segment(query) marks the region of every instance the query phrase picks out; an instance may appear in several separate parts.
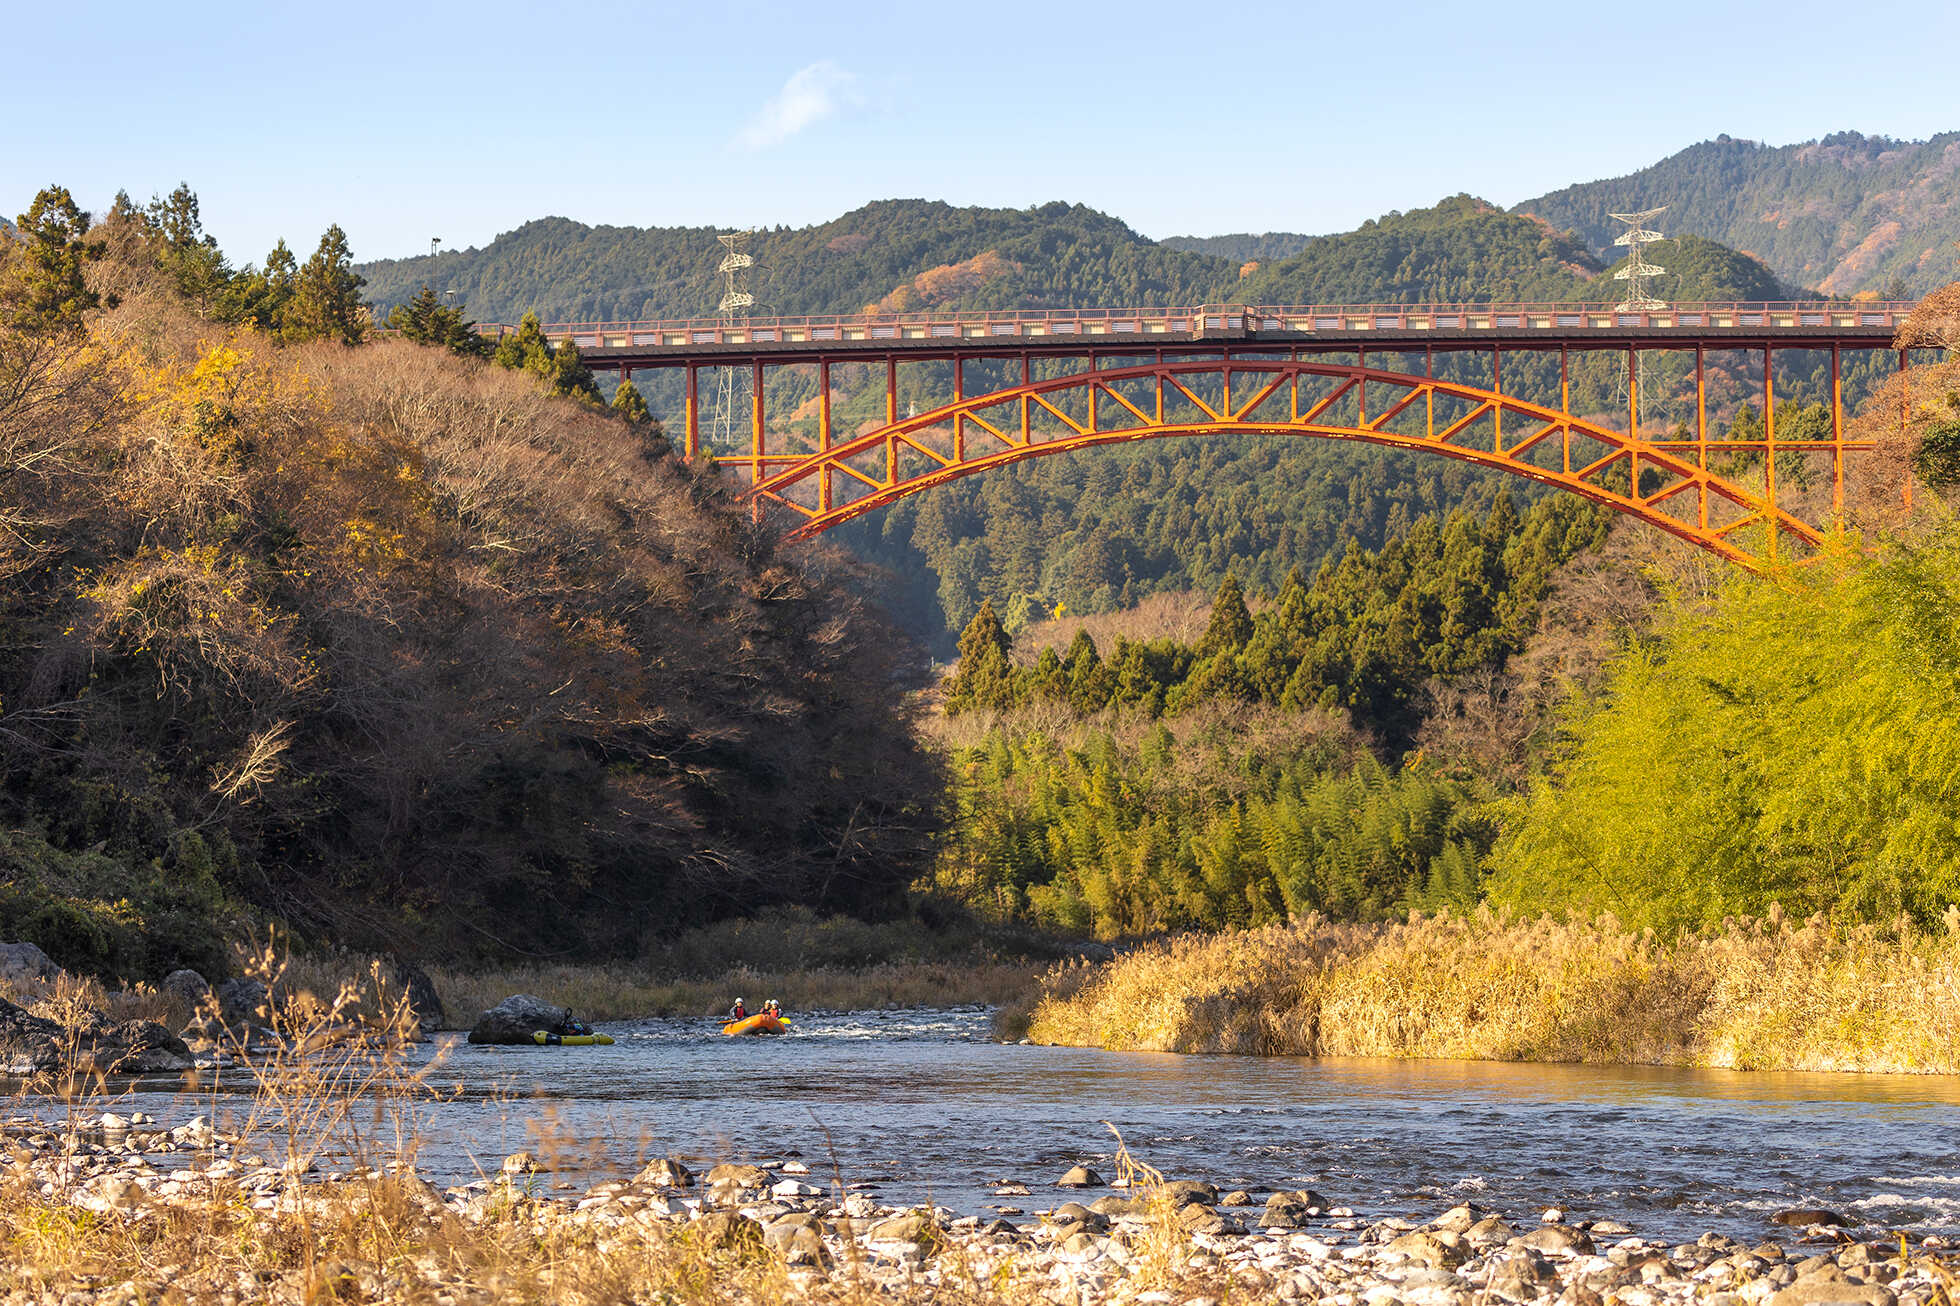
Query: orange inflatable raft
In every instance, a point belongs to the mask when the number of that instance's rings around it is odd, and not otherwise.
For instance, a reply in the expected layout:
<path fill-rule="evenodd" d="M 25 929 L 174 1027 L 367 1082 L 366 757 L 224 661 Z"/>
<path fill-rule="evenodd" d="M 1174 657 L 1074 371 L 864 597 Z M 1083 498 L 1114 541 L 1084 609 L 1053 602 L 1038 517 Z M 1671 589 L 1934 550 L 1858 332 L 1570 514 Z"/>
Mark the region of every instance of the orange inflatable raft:
<path fill-rule="evenodd" d="M 741 1020 L 723 1025 L 722 1034 L 729 1036 L 762 1035 L 780 1035 L 785 1033 L 789 1025 L 789 1021 L 767 1013 L 758 1013 Z"/>

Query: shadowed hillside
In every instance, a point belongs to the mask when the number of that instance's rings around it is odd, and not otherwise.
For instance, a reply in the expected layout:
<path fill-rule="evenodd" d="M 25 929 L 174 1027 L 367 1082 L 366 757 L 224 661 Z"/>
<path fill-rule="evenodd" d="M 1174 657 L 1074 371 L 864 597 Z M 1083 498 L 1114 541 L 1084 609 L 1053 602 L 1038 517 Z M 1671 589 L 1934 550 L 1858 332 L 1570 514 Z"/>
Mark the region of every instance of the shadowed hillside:
<path fill-rule="evenodd" d="M 647 428 L 544 391 L 533 376 L 396 339 L 359 347 L 299 336 L 297 312 L 285 314 L 287 340 L 193 316 L 159 263 L 162 239 L 123 215 L 95 229 L 72 211 L 0 261 L 0 891 L 9 937 L 35 940 L 66 965 L 152 975 L 186 962 L 223 969 L 218 932 L 276 919 L 308 935 L 373 946 L 540 957 L 631 951 L 649 935 L 780 901 L 877 915 L 895 903 L 932 826 L 933 774 L 894 704 L 906 647 L 838 583 L 836 554 L 779 548 L 716 484 L 679 466 Z"/>

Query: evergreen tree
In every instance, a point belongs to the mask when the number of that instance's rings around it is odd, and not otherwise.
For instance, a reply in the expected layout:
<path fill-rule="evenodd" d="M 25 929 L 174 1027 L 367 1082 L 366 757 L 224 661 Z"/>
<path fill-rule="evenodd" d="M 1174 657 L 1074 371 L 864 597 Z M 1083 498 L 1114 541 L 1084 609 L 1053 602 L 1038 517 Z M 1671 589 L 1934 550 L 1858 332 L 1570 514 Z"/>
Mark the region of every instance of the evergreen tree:
<path fill-rule="evenodd" d="M 30 332 L 78 332 L 85 315 L 99 306 L 101 298 L 87 286 L 86 268 L 105 252 L 104 242 L 89 240 L 90 216 L 78 208 L 66 187 L 50 186 L 37 194 L 28 211 L 17 219 L 22 243 L 13 253 L 15 293 L 5 307 L 11 326 Z"/>
<path fill-rule="evenodd" d="M 227 320 L 249 324 L 268 332 L 277 333 L 294 294 L 297 278 L 297 262 L 282 238 L 267 255 L 264 269 L 257 269 L 249 266 L 232 280 L 227 292 L 224 313 Z"/>
<path fill-rule="evenodd" d="M 1208 625 L 1197 649 L 1199 657 L 1209 657 L 1222 652 L 1236 653 L 1246 647 L 1253 637 L 1254 625 L 1236 576 L 1228 571 L 1215 597 Z"/>
<path fill-rule="evenodd" d="M 535 312 L 528 312 L 523 315 L 516 331 L 499 339 L 492 355 L 492 360 L 497 366 L 512 370 L 530 370 L 542 377 L 549 373 L 550 345 L 542 331 L 540 322 Z"/>
<path fill-rule="evenodd" d="M 318 247 L 297 275 L 293 295 L 282 315 L 281 335 L 288 340 L 334 339 L 349 345 L 359 344 L 369 330 L 369 318 L 359 298 L 364 279 L 352 271 L 351 256 L 344 232 L 334 224 L 323 235 Z"/>
<path fill-rule="evenodd" d="M 224 298 L 234 276 L 216 242 L 202 227 L 199 200 L 187 183 L 182 183 L 166 198 L 153 197 L 143 216 L 145 226 L 154 238 L 157 263 L 172 275 L 181 293 L 201 306 L 212 306 Z"/>
<path fill-rule="evenodd" d="M 957 670 L 948 683 L 946 710 L 950 714 L 977 708 L 1006 708 L 1012 706 L 1015 698 L 1014 674 L 1010 659 L 1011 642 L 990 601 L 986 600 L 969 623 L 959 642 L 960 659 Z"/>
<path fill-rule="evenodd" d="M 654 424 L 652 416 L 640 392 L 629 378 L 621 381 L 614 394 L 611 406 L 614 414 L 634 426 L 650 426 Z"/>
<path fill-rule="evenodd" d="M 467 318 L 461 306 L 447 306 L 434 289 L 425 283 L 410 303 L 397 305 L 390 311 L 386 321 L 387 328 L 414 342 L 447 349 L 463 356 L 488 357 L 491 353 L 491 344 Z"/>
<path fill-rule="evenodd" d="M 596 379 L 584 362 L 577 344 L 569 338 L 559 343 L 552 352 L 549 382 L 553 393 L 573 397 L 596 405 L 602 402 Z"/>

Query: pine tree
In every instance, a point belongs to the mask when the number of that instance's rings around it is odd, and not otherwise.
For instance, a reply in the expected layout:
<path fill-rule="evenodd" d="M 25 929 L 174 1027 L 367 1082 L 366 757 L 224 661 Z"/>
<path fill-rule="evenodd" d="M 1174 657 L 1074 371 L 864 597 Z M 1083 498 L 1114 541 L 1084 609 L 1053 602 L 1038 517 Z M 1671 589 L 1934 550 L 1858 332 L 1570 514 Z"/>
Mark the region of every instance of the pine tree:
<path fill-rule="evenodd" d="M 398 304 L 389 311 L 386 327 L 417 343 L 444 348 L 465 356 L 486 357 L 492 352 L 490 343 L 467 318 L 461 307 L 446 305 L 434 289 L 425 283 L 417 294 L 406 304 Z"/>
<path fill-rule="evenodd" d="M 288 340 L 332 339 L 350 345 L 359 344 L 369 330 L 369 319 L 358 295 L 366 280 L 353 271 L 350 251 L 343 231 L 334 224 L 323 235 L 317 249 L 297 274 L 293 296 L 282 315 L 281 335 Z"/>
<path fill-rule="evenodd" d="M 527 312 L 522 318 L 516 331 L 500 339 L 492 355 L 492 361 L 498 366 L 512 370 L 527 370 L 547 381 L 551 372 L 551 346 L 542 331 L 540 322 L 535 312 Z"/>
<path fill-rule="evenodd" d="M 50 186 L 37 194 L 28 211 L 17 219 L 22 244 L 14 254 L 16 288 L 3 302 L 9 324 L 28 332 L 79 332 L 85 315 L 99 306 L 101 298 L 87 286 L 86 268 L 104 253 L 105 243 L 89 240 L 90 216 L 78 208 L 66 187 Z"/>
<path fill-rule="evenodd" d="M 654 425 L 651 413 L 638 389 L 630 379 L 622 380 L 615 391 L 611 405 L 614 414 L 635 427 Z"/>
<path fill-rule="evenodd" d="M 573 397 L 596 405 L 602 402 L 596 379 L 584 362 L 576 342 L 568 338 L 559 343 L 552 352 L 550 382 L 553 393 Z"/>
<path fill-rule="evenodd" d="M 1197 649 L 1199 657 L 1209 657 L 1221 652 L 1236 652 L 1243 649 L 1253 638 L 1254 625 L 1235 574 L 1228 572 L 1215 597 L 1207 629 Z"/>
<path fill-rule="evenodd" d="M 202 229 L 199 199 L 186 183 L 181 183 L 166 199 L 153 197 L 143 216 L 145 225 L 154 238 L 157 263 L 172 274 L 182 294 L 198 303 L 208 305 L 221 300 L 234 277 L 214 237 Z"/>
<path fill-rule="evenodd" d="M 1012 706 L 1015 698 L 1014 675 L 1010 660 L 1011 642 L 989 599 L 985 600 L 959 639 L 959 667 L 948 683 L 947 712 L 951 714 L 976 708 L 1006 708 Z"/>

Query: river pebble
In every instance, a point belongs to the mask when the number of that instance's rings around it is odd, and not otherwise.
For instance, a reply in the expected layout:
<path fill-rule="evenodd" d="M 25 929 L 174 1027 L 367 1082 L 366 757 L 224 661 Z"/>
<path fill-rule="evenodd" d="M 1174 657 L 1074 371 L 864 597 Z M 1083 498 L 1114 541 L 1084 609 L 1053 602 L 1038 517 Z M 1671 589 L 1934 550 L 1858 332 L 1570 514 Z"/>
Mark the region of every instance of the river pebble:
<path fill-rule="evenodd" d="M 560 1193 L 538 1182 L 539 1158 L 518 1152 L 491 1177 L 439 1191 L 415 1174 L 397 1177 L 422 1209 L 472 1223 L 505 1220 L 519 1208 L 541 1235 L 560 1223 L 596 1237 L 596 1252 L 657 1225 L 731 1254 L 778 1257 L 797 1293 L 828 1299 L 844 1274 L 903 1301 L 955 1297 L 976 1281 L 1001 1285 L 1001 1295 L 1129 1306 L 1247 1300 L 1318 1301 L 1333 1306 L 1702 1306 L 1935 1306 L 1955 1270 L 1937 1237 L 1910 1248 L 1874 1229 L 1866 1240 L 1837 1213 L 1810 1208 L 1777 1212 L 1753 1246 L 1712 1231 L 1691 1243 L 1670 1244 L 1613 1219 L 1587 1221 L 1564 1210 L 1503 1212 L 1460 1203 L 1421 1219 L 1358 1216 L 1311 1191 L 1227 1192 L 1195 1179 L 1133 1188 L 1088 1202 L 1064 1199 L 1022 1224 L 991 1214 L 886 1206 L 861 1191 L 835 1198 L 794 1177 L 808 1169 L 729 1163 L 709 1169 L 701 1196 L 687 1195 L 693 1176 L 677 1158 L 660 1158 L 634 1175 Z M 4 1127 L 12 1177 L 100 1219 L 153 1220 L 166 1207 L 222 1201 L 276 1217 L 360 1199 L 351 1182 L 380 1176 L 265 1160 L 201 1118 L 170 1130 L 138 1113 L 83 1121 L 67 1136 L 25 1121 Z M 352 1264 L 334 1270 L 365 1301 L 425 1300 L 427 1284 L 399 1270 Z M 188 1271 L 104 1296 L 134 1302 L 197 1283 Z M 213 1297 L 239 1302 L 279 1299 L 265 1283 L 207 1287 Z M 1003 1182 L 996 1191 L 1026 1195 L 1027 1187 Z M 1092 1173 L 1069 1187 L 1103 1186 Z"/>

